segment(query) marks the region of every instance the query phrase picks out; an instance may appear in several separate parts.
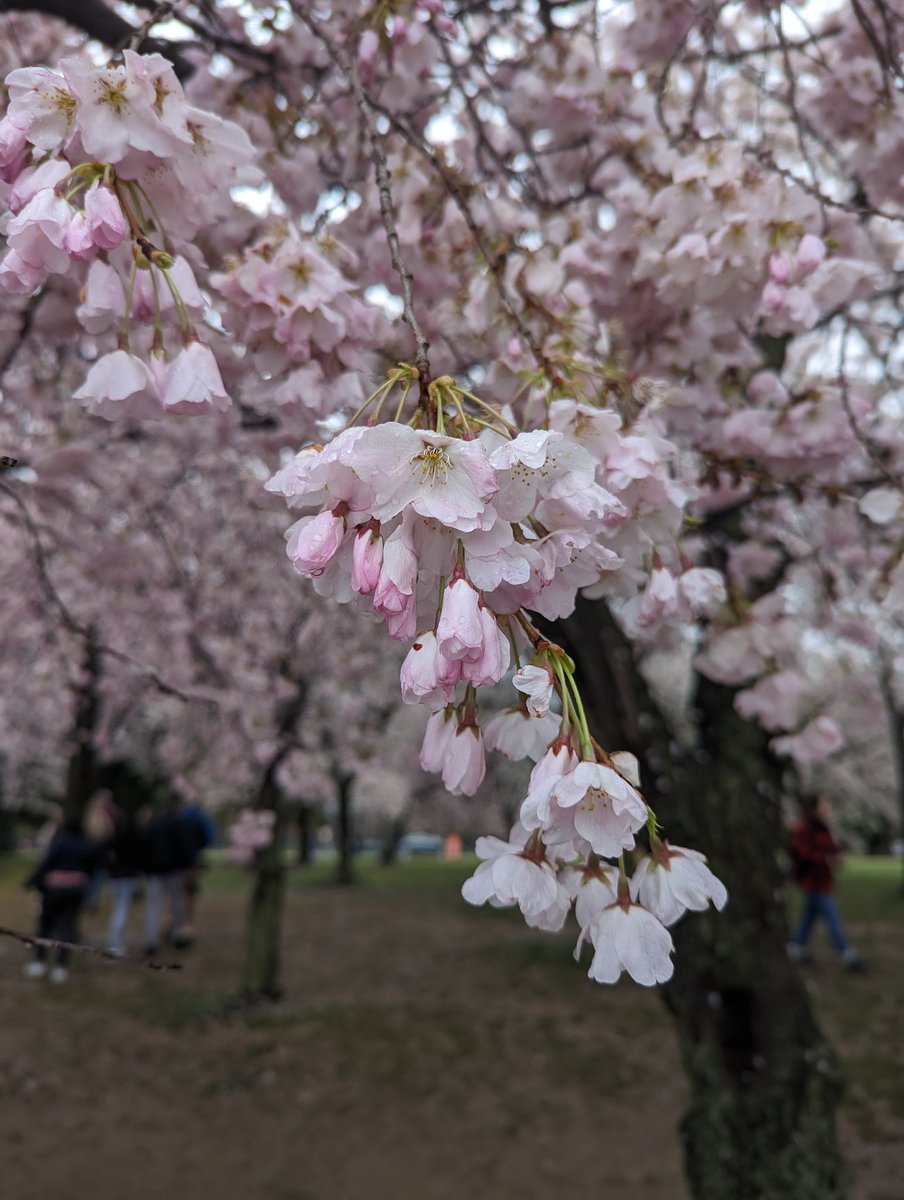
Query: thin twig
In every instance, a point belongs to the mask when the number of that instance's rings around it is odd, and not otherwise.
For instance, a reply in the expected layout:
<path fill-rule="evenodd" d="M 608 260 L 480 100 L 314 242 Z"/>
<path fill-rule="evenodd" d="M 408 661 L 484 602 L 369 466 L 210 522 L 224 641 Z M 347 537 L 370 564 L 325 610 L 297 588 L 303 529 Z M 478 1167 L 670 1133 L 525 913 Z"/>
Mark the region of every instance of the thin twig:
<path fill-rule="evenodd" d="M 871 438 L 860 427 L 856 419 L 851 406 L 847 376 L 847 342 L 850 331 L 850 323 L 846 322 L 840 338 L 838 370 L 838 384 L 842 405 L 852 432 L 872 463 L 886 479 L 890 483 L 899 491 L 904 491 L 902 480 L 891 471 Z"/>
<path fill-rule="evenodd" d="M 0 385 L 19 351 L 25 343 L 31 330 L 38 306 L 47 292 L 42 288 L 32 295 L 27 303 L 20 313 L 20 322 L 17 334 L 0 361 Z"/>
<path fill-rule="evenodd" d="M 152 970 L 182 970 L 182 963 L 166 963 L 151 957 L 147 958 L 121 954 L 105 949 L 82 944 L 29 935 L 0 925 L 0 936 L 10 937 L 30 947 L 44 949 L 51 953 L 62 951 L 89 954 L 126 965 L 136 965 Z"/>
<path fill-rule="evenodd" d="M 300 4 L 292 3 L 292 10 L 324 47 L 334 63 L 349 82 L 371 146 L 371 155 L 379 197 L 381 215 L 386 235 L 393 267 L 401 281 L 403 300 L 403 319 L 410 329 L 416 344 L 415 364 L 419 373 L 419 387 L 422 406 L 429 411 L 432 403 L 427 389 L 432 378 L 428 354 L 429 344 L 414 313 L 412 286 L 413 277 L 403 258 L 395 217 L 388 163 L 374 119 L 375 106 L 365 91 L 352 61 L 348 59 L 336 43 Z"/>
<path fill-rule="evenodd" d="M 0 492 L 8 495 L 17 508 L 31 539 L 38 573 L 45 592 L 60 616 L 66 630 L 84 641 L 90 634 L 89 628 L 77 618 L 59 593 L 50 575 L 46 551 L 37 525 L 27 505 L 10 485 L 0 480 Z M 212 708 L 218 708 L 217 702 L 209 697 L 187 693 L 163 679 L 154 668 L 134 658 L 127 653 L 103 642 L 99 647 L 102 653 L 125 664 L 151 682 L 162 694 L 172 696 L 188 703 L 200 703 Z"/>

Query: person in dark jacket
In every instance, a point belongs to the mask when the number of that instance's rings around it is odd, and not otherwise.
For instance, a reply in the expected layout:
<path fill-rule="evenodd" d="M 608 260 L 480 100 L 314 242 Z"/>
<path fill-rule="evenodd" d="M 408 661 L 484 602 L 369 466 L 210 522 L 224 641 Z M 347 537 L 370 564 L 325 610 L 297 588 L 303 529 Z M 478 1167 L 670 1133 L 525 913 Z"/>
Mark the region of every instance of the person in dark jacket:
<path fill-rule="evenodd" d="M 859 954 L 850 944 L 844 932 L 834 894 L 834 871 L 840 860 L 840 852 L 828 824 L 830 817 L 828 805 L 823 797 L 810 797 L 803 802 L 803 817 L 793 826 L 789 847 L 795 881 L 803 892 L 803 905 L 799 924 L 789 948 L 792 957 L 801 962 L 810 961 L 808 945 L 814 924 L 819 920 L 824 920 L 832 946 L 841 954 L 845 967 L 850 970 L 861 970 L 864 964 Z"/>
<path fill-rule="evenodd" d="M 136 886 L 147 865 L 147 834 L 137 815 L 117 807 L 113 819 L 113 831 L 108 843 L 106 863 L 109 882 L 114 902 L 107 934 L 107 946 L 110 951 L 121 956 L 126 953 L 125 937 L 129 913 Z"/>
<path fill-rule="evenodd" d="M 182 817 L 180 800 L 174 797 L 163 812 L 152 820 L 147 829 L 146 851 L 147 889 L 145 905 L 144 940 L 146 956 L 154 956 L 157 951 L 164 905 L 168 903 L 171 915 L 170 940 L 176 945 L 185 944 L 183 929 L 185 922 L 185 891 L 187 875 L 195 860 L 197 853 L 190 828 Z"/>
<path fill-rule="evenodd" d="M 90 881 L 101 860 L 101 850 L 98 844 L 85 836 L 78 818 L 67 818 L 54 834 L 43 858 L 25 882 L 24 887 L 37 889 L 41 895 L 41 907 L 37 937 L 72 944 L 76 942 L 78 917 L 86 897 Z M 46 946 L 36 946 L 34 959 L 24 967 L 27 976 L 38 979 L 46 974 L 49 954 Z M 64 982 L 68 974 L 69 949 L 64 946 L 56 951 L 57 962 L 50 972 L 51 982 Z"/>

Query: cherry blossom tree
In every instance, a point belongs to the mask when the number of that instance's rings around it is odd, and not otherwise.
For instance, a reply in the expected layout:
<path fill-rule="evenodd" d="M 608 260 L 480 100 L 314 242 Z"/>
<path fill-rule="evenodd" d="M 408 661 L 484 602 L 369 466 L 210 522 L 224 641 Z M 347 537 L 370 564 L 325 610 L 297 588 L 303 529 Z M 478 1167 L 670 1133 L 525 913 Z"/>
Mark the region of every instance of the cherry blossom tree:
<path fill-rule="evenodd" d="M 838 1070 L 785 952 L 780 871 L 782 756 L 806 769 L 842 747 L 846 733 L 811 661 L 868 605 L 880 648 L 891 644 L 901 601 L 900 279 L 902 247 L 900 17 L 890 3 L 841 2 L 811 15 L 792 4 L 517 2 L 513 0 L 338 0 L 318 7 L 284 0 L 262 5 L 165 5 L 132 33 L 98 6 L 46 5 L 116 53 L 57 44 L 48 62 L 34 14 L 12 17 L 25 54 L 10 63 L 0 162 L 5 189 L 4 388 L 28 397 L 3 433 L 22 462 L 85 408 L 96 440 L 149 446 L 188 449 L 199 477 L 244 461 L 278 466 L 266 486 L 293 509 L 287 557 L 325 605 L 340 604 L 402 650 L 401 699 L 429 711 L 419 760 L 455 794 L 476 793 L 488 750 L 535 762 L 509 838 L 483 838 L 465 899 L 519 908 L 530 925 L 557 931 L 574 907 L 593 980 L 666 984 L 694 1094 L 685 1130 L 689 1181 L 697 1197 L 841 1196 L 844 1185 L 833 1134 Z M 682 731 L 643 673 L 644 660 L 667 643 L 682 643 L 695 659 Z M 280 696 L 268 788 L 292 747 L 301 694 Z M 164 15 L 184 38 L 172 55 L 139 52 Z M 255 669 L 296 679 L 290 648 Z M 502 711 L 484 699 L 498 684 L 511 689 Z M 884 696 L 898 694 L 886 665 Z"/>

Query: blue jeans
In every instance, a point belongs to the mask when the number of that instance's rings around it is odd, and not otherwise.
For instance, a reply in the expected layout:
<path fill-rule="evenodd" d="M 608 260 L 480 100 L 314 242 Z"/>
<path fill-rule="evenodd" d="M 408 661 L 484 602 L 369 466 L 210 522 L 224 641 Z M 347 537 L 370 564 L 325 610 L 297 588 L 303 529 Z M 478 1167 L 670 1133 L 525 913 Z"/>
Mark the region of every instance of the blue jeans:
<path fill-rule="evenodd" d="M 833 895 L 810 891 L 803 891 L 804 902 L 799 924 L 793 940 L 796 945 L 803 947 L 807 945 L 814 923 L 821 918 L 825 922 L 830 940 L 835 949 L 843 953 L 850 947 L 842 929 L 839 911 Z"/>
<path fill-rule="evenodd" d="M 126 954 L 125 936 L 130 906 L 137 881 L 134 877 L 110 878 L 109 885 L 114 897 L 114 905 L 110 920 L 107 936 L 108 949 L 117 954 Z"/>

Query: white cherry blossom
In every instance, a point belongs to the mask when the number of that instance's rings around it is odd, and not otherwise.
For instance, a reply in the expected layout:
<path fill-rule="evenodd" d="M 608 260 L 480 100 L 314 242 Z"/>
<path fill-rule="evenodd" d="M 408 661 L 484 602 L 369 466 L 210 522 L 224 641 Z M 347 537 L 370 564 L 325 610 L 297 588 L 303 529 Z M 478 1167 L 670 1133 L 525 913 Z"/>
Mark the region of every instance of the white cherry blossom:
<path fill-rule="evenodd" d="M 630 896 L 650 911 L 666 926 L 672 925 L 687 911 L 705 911 L 710 901 L 718 911 L 723 909 L 728 899 L 727 889 L 707 866 L 705 856 L 697 851 L 667 844 L 656 839 L 652 854 L 643 857 L 637 865 L 630 882 Z"/>

